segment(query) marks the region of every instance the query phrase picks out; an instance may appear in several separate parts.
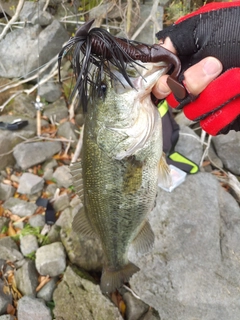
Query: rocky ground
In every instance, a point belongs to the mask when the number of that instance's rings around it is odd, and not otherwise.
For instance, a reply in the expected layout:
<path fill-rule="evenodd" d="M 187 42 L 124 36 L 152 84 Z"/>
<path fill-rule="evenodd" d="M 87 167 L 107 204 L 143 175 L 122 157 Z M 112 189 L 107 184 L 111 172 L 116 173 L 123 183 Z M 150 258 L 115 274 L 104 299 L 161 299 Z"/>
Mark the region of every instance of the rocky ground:
<path fill-rule="evenodd" d="M 153 250 L 145 255 L 138 255 L 131 249 L 128 258 L 141 268 L 132 278 L 129 285 L 133 292 L 123 288 L 120 293 L 111 295 L 110 299 L 102 295 L 98 286 L 103 258 L 101 248 L 97 240 L 72 233 L 71 224 L 73 217 L 82 205 L 80 199 L 75 195 L 68 167 L 77 146 L 83 123 L 83 115 L 77 112 L 73 115 L 66 99 L 66 91 L 69 85 L 68 80 L 62 88 L 54 77 L 39 88 L 44 106 L 41 115 L 41 132 L 37 134 L 35 101 L 36 93 L 28 92 L 36 85 L 28 80 L 26 84 L 13 81 L 13 77 L 19 77 L 35 68 L 38 62 L 29 60 L 27 72 L 22 61 L 13 64 L 13 56 L 7 61 L 6 46 L 11 42 L 11 48 L 18 50 L 17 42 L 10 39 L 19 39 L 30 52 L 36 47 L 35 34 L 41 35 L 41 55 L 45 55 L 42 64 L 52 60 L 70 34 L 49 12 L 42 13 L 40 23 L 35 15 L 36 3 L 29 1 L 22 11 L 21 19 L 33 19 L 27 28 L 9 32 L 0 43 L 1 62 L 0 67 L 0 101 L 1 106 L 0 122 L 9 123 L 19 118 L 29 122 L 24 128 L 13 131 L 0 129 L 0 316 L 0 320 L 101 320 L 115 320 L 119 319 L 134 320 L 216 320 L 240 320 L 240 253 L 239 249 L 240 235 L 240 189 L 238 180 L 240 175 L 240 134 L 235 132 L 213 138 L 201 136 L 201 132 L 179 115 L 175 118 L 182 126 L 176 150 L 200 165 L 200 171 L 194 175 L 188 175 L 184 183 L 169 193 L 159 188 L 156 206 L 149 218 L 156 238 Z M 20 53 L 18 57 L 29 56 L 33 59 L 36 55 L 28 53 Z M 66 60 L 64 66 L 67 75 L 71 70 Z M 5 103 L 14 92 L 16 97 L 9 103 Z M 10 86 L 17 82 L 17 88 Z"/>

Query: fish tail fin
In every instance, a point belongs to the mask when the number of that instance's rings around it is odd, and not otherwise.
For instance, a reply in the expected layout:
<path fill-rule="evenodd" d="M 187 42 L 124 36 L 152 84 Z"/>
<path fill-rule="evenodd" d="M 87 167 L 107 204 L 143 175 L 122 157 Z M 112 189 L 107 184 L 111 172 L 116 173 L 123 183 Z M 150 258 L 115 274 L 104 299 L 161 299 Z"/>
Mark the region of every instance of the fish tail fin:
<path fill-rule="evenodd" d="M 102 292 L 105 294 L 109 294 L 113 292 L 117 289 L 121 287 L 124 283 L 128 281 L 132 275 L 140 270 L 137 266 L 130 262 L 129 261 L 124 267 L 118 270 L 112 270 L 104 269 L 102 274 L 100 287 Z"/>

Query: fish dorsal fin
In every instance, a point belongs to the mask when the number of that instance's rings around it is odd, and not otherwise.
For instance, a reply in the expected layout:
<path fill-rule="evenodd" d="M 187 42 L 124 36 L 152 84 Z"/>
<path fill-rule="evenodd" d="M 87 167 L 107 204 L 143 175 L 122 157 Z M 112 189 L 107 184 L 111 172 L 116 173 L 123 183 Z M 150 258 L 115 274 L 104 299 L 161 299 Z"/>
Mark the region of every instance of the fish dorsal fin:
<path fill-rule="evenodd" d="M 83 202 L 83 187 L 82 170 L 82 165 L 81 161 L 77 162 L 76 162 L 70 165 L 70 172 L 72 176 L 73 180 L 73 186 L 77 194 L 82 202 Z"/>
<path fill-rule="evenodd" d="M 84 207 L 82 207 L 74 217 L 73 220 L 72 225 L 73 231 L 79 234 L 86 236 L 92 236 L 96 237 L 96 235 L 91 226 L 86 216 L 86 213 Z"/>
<path fill-rule="evenodd" d="M 170 173 L 170 169 L 166 161 L 165 155 L 164 152 L 159 162 L 159 168 L 158 179 L 158 183 L 162 185 L 163 187 L 167 188 L 171 187 L 172 183 L 172 179 Z"/>
<path fill-rule="evenodd" d="M 150 225 L 148 221 L 145 221 L 138 233 L 134 239 L 132 243 L 132 244 L 137 252 L 144 253 L 148 252 L 152 247 L 154 242 L 154 234 Z"/>

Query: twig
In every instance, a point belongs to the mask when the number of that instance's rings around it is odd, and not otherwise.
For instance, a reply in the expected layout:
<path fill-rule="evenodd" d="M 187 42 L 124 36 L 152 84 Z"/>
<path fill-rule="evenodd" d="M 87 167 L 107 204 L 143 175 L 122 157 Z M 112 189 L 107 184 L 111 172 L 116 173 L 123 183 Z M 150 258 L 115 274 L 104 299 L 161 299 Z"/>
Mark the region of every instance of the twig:
<path fill-rule="evenodd" d="M 159 0 L 158 2 L 158 0 L 154 0 L 152 8 L 150 14 L 141 26 L 133 35 L 131 38 L 131 40 L 134 40 L 140 33 L 145 27 L 146 26 L 148 22 L 152 20 L 154 23 L 154 24 L 158 25 L 157 21 L 156 20 L 156 14 L 158 7 Z M 159 28 L 160 30 L 160 27 Z"/>
<path fill-rule="evenodd" d="M 76 162 L 80 154 L 82 148 L 83 140 L 84 129 L 84 125 L 83 124 L 82 129 L 80 133 L 78 142 L 73 156 L 71 162 L 72 163 Z"/>
<path fill-rule="evenodd" d="M 0 42 L 3 39 L 6 34 L 8 30 L 11 26 L 17 19 L 22 9 L 23 5 L 25 1 L 26 0 L 19 0 L 16 10 L 15 14 L 13 16 L 9 22 L 7 24 L 0 35 Z"/>
<path fill-rule="evenodd" d="M 50 0 L 46 0 L 46 2 L 43 8 L 43 11 L 47 11 L 46 10 L 49 4 Z"/>

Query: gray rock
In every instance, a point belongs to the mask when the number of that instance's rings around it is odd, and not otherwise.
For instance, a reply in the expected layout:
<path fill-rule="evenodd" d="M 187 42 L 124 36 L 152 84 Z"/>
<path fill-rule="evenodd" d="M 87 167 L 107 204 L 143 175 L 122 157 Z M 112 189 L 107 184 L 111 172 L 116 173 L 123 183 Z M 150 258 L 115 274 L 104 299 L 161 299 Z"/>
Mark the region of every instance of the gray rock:
<path fill-rule="evenodd" d="M 13 101 L 4 108 L 4 114 L 6 114 L 10 112 L 15 116 L 19 116 L 20 118 L 25 117 L 33 119 L 37 118 L 36 117 L 36 110 L 34 104 L 35 101 L 34 101 L 32 97 L 26 94 L 22 93 L 21 93 L 13 99 Z"/>
<path fill-rule="evenodd" d="M 38 25 L 30 26 L 20 29 L 15 29 L 6 35 L 0 44 L 0 52 L 1 58 L 0 75 L 8 78 L 21 77 L 27 77 L 32 71 L 37 69 L 39 64 L 43 65 L 59 53 L 64 42 L 68 41 L 69 37 L 67 32 L 61 24 L 57 20 L 53 20 L 53 22 L 45 28 L 43 29 Z M 9 43 L 11 43 L 11 51 L 8 50 Z M 39 51 L 39 60 L 38 57 L 38 49 Z M 11 64 L 13 60 L 15 64 Z"/>
<path fill-rule="evenodd" d="M 57 161 L 54 159 L 50 159 L 46 161 L 42 166 L 42 168 L 44 171 L 49 169 L 53 169 L 57 167 L 58 165 Z"/>
<path fill-rule="evenodd" d="M 84 319 L 91 320 L 97 320 L 101 319 L 108 320 L 123 320 L 117 308 L 104 296 L 102 294 L 98 285 L 96 285 L 86 279 L 80 278 L 69 266 L 64 275 L 63 280 L 58 286 L 54 293 L 54 298 L 55 303 L 54 314 L 56 320 L 70 320 L 68 319 L 80 320 Z"/>
<path fill-rule="evenodd" d="M 61 97 L 62 92 L 61 91 L 61 86 L 58 84 L 51 81 L 47 81 L 39 86 L 39 95 L 46 100 L 46 101 L 51 103 L 57 100 Z"/>
<path fill-rule="evenodd" d="M 67 208 L 70 204 L 69 202 L 69 198 L 68 194 L 65 193 L 59 196 L 58 197 L 54 203 L 53 206 L 56 212 L 62 211 Z"/>
<path fill-rule="evenodd" d="M 138 320 L 142 317 L 141 316 L 148 312 L 149 306 L 139 299 L 135 298 L 130 292 L 125 292 L 123 295 L 123 299 L 126 305 L 126 318 L 129 320 Z"/>
<path fill-rule="evenodd" d="M 8 227 L 10 219 L 9 219 L 5 217 L 0 217 L 0 232 L 2 232 L 3 228 Z"/>
<path fill-rule="evenodd" d="M 199 319 L 210 320 L 214 319 L 223 320 L 229 319 L 234 320 L 239 319 L 240 311 L 240 294 L 239 289 L 240 279 L 239 275 L 240 259 L 237 258 L 239 250 L 236 245 L 240 240 L 240 209 L 234 199 L 222 189 L 216 179 L 210 173 L 200 173 L 188 176 L 186 181 L 171 193 L 167 193 L 162 190 L 159 191 L 156 208 L 150 216 L 150 222 L 155 234 L 155 243 L 153 251 L 143 256 L 136 255 L 131 249 L 128 258 L 140 267 L 140 271 L 131 278 L 130 283 L 133 290 L 140 296 L 143 301 L 158 310 L 162 320 L 186 320 Z"/>
<path fill-rule="evenodd" d="M 58 278 L 56 277 L 54 278 L 53 278 L 47 283 L 45 285 L 37 294 L 37 298 L 40 298 L 47 302 L 52 301 L 53 299 L 53 293 L 57 286 L 57 284 Z"/>
<path fill-rule="evenodd" d="M 34 252 L 38 249 L 38 242 L 36 236 L 30 234 L 22 237 L 20 237 L 20 247 L 21 251 L 24 256 L 28 256 L 30 254 Z"/>
<path fill-rule="evenodd" d="M 101 271 L 103 266 L 104 258 L 102 248 L 97 238 L 95 237 L 88 237 L 76 233 L 72 231 L 72 224 L 73 214 L 71 209 L 67 208 L 60 216 L 60 221 L 56 221 L 56 226 L 58 223 L 62 227 L 60 232 L 61 240 L 67 252 L 68 257 L 72 263 L 86 270 L 92 270 Z"/>
<path fill-rule="evenodd" d="M 52 320 L 52 318 L 50 310 L 41 299 L 36 299 L 31 297 L 25 296 L 19 300 L 18 303 L 18 310 L 17 314 L 18 320 Z"/>
<path fill-rule="evenodd" d="M 43 115 L 49 118 L 52 122 L 56 122 L 58 123 L 63 119 L 69 118 L 68 117 L 68 110 L 66 106 L 66 104 L 64 100 L 58 100 L 53 103 L 48 105 L 44 108 Z"/>
<path fill-rule="evenodd" d="M 26 173 L 23 173 L 19 180 L 19 185 L 17 191 L 18 193 L 25 194 L 34 194 L 42 190 L 44 185 L 44 179 L 38 176 L 28 172 L 24 172 Z"/>
<path fill-rule="evenodd" d="M 19 250 L 17 245 L 15 241 L 10 237 L 8 236 L 9 237 L 0 238 L 0 246 L 2 246 L 10 249 Z"/>
<path fill-rule="evenodd" d="M 15 272 L 15 278 L 17 287 L 23 295 L 26 295 L 34 297 L 36 296 L 36 289 L 38 285 L 38 274 L 35 267 L 35 262 L 31 260 L 26 260 L 24 264 L 18 269 Z"/>
<path fill-rule="evenodd" d="M 70 172 L 69 166 L 64 165 L 59 167 L 55 170 L 55 171 L 53 175 L 54 180 L 55 179 L 58 186 L 58 187 L 62 187 L 67 188 L 72 185 L 72 176 Z"/>
<path fill-rule="evenodd" d="M 57 131 L 58 136 L 63 137 L 70 140 L 74 140 L 73 141 L 71 144 L 72 147 L 76 147 L 77 142 L 79 137 L 76 131 L 78 129 L 75 125 L 70 122 L 66 121 L 66 122 L 60 124 Z"/>
<path fill-rule="evenodd" d="M 52 15 L 46 11 L 45 11 L 35 14 L 31 20 L 31 23 L 34 24 L 38 24 L 43 27 L 44 27 L 51 24 L 53 20 L 53 19 Z"/>
<path fill-rule="evenodd" d="M 15 320 L 15 317 L 11 315 L 2 315 L 1 317 L 0 315 L 0 320 Z"/>
<path fill-rule="evenodd" d="M 45 216 L 40 214 L 36 214 L 38 215 L 35 215 L 29 218 L 29 224 L 33 227 L 44 227 L 45 223 Z"/>
<path fill-rule="evenodd" d="M 231 131 L 226 135 L 219 135 L 215 137 L 212 138 L 213 143 L 217 154 L 222 161 L 225 167 L 234 174 L 240 175 L 240 132 Z"/>
<path fill-rule="evenodd" d="M 47 185 L 46 189 L 45 190 L 45 191 L 49 198 L 53 196 L 54 196 L 55 193 L 58 188 L 56 184 L 54 183 Z"/>
<path fill-rule="evenodd" d="M 0 255 L 1 259 L 8 260 L 12 261 L 13 262 L 24 259 L 23 258 L 23 257 L 18 248 L 18 247 L 11 237 L 5 237 L 1 239 L 0 240 Z"/>
<path fill-rule="evenodd" d="M 6 201 L 9 198 L 13 196 L 16 190 L 13 186 L 2 183 L 0 183 L 0 200 Z"/>
<path fill-rule="evenodd" d="M 37 205 L 34 203 L 32 203 L 12 197 L 8 199 L 3 205 L 4 208 L 10 210 L 12 213 L 17 215 L 21 217 L 30 216 L 34 214 L 37 208 Z"/>
<path fill-rule="evenodd" d="M 18 145 L 14 148 L 14 150 L 13 154 L 15 158 L 18 165 L 24 170 L 29 168 L 37 164 L 39 164 L 45 161 L 50 158 L 61 150 L 61 143 L 57 141 L 47 141 L 43 142 L 39 142 L 29 143 Z M 29 154 L 31 154 L 31 157 L 29 157 Z"/>
<path fill-rule="evenodd" d="M 9 293 L 4 290 L 4 287 L 5 283 L 0 278 L 0 314 L 3 314 L 7 312 L 7 308 L 8 304 L 12 304 L 12 296 L 10 292 Z"/>
<path fill-rule="evenodd" d="M 43 176 L 44 180 L 49 181 L 51 181 L 53 178 L 53 171 L 54 173 L 53 169 L 47 168 L 49 169 L 45 169 L 44 172 Z"/>
<path fill-rule="evenodd" d="M 38 271 L 41 275 L 49 275 L 50 277 L 54 277 L 59 275 L 64 272 L 64 271 L 66 267 L 66 256 L 63 245 L 59 242 L 56 242 L 42 247 L 37 250 L 36 255 L 36 267 Z"/>
<path fill-rule="evenodd" d="M 200 142 L 199 138 L 193 130 L 188 127 L 181 127 L 180 130 L 179 140 L 178 141 L 175 148 L 175 151 L 180 153 L 194 162 L 199 165 L 200 162 L 203 154 L 203 148 Z"/>

